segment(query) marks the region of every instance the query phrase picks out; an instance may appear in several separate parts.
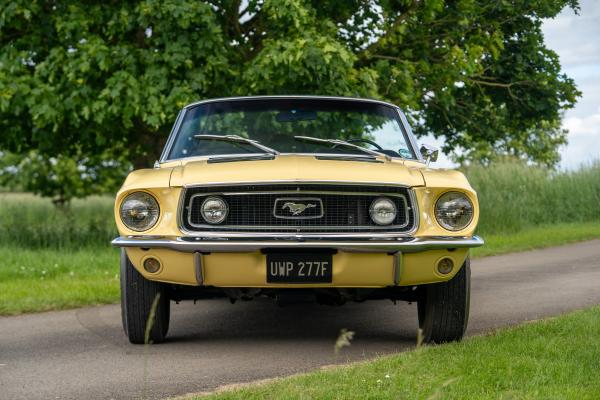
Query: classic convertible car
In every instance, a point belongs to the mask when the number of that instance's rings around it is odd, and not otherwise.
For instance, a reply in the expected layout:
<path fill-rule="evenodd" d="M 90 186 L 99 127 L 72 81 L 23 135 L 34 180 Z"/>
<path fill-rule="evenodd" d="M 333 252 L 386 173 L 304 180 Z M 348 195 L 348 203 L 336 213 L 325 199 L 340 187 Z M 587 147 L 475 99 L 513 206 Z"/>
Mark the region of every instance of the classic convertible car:
<path fill-rule="evenodd" d="M 310 96 L 271 96 L 216 99 L 192 103 L 181 110 L 162 154 L 153 169 L 133 170 L 116 196 L 115 217 L 120 235 L 112 244 L 121 248 L 121 290 L 123 327 L 131 343 L 163 342 L 168 330 L 171 301 L 194 300 L 223 297 L 233 302 L 265 296 L 280 305 L 310 301 L 332 305 L 375 299 L 417 302 L 419 324 L 426 342 L 442 342 L 462 339 L 468 322 L 470 289 L 469 249 L 484 244 L 474 233 L 478 219 L 477 195 L 461 172 L 428 167 L 437 157 L 436 149 L 424 145 L 418 150 L 406 118 L 398 107 L 381 101 L 350 98 Z M 145 338 L 147 321 L 150 327 Z"/>

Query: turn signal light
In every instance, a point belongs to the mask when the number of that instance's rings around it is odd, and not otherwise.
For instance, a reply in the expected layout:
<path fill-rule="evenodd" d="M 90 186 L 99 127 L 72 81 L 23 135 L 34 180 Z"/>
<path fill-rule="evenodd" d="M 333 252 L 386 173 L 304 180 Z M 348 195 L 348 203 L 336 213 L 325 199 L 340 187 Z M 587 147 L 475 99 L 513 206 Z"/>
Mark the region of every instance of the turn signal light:
<path fill-rule="evenodd" d="M 160 262 L 156 258 L 150 257 L 145 260 L 144 259 L 143 265 L 145 270 L 150 273 L 155 273 L 159 271 L 161 266 Z"/>
<path fill-rule="evenodd" d="M 453 270 L 454 264 L 451 258 L 444 258 L 439 261 L 437 265 L 437 269 L 440 274 L 446 275 L 450 273 Z"/>

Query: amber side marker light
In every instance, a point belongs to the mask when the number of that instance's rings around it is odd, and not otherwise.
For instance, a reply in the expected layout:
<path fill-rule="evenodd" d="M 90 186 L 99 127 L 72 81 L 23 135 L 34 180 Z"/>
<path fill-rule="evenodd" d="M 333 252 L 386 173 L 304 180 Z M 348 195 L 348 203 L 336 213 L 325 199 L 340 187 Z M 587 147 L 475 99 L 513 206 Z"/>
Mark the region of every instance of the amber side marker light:
<path fill-rule="evenodd" d="M 437 265 L 437 269 L 440 274 L 446 275 L 450 273 L 453 270 L 454 264 L 452 260 L 448 258 L 444 258 L 439 261 Z"/>
<path fill-rule="evenodd" d="M 145 270 L 150 273 L 154 273 L 158 272 L 161 266 L 160 262 L 156 258 L 150 257 L 145 260 L 144 259 L 143 265 Z"/>

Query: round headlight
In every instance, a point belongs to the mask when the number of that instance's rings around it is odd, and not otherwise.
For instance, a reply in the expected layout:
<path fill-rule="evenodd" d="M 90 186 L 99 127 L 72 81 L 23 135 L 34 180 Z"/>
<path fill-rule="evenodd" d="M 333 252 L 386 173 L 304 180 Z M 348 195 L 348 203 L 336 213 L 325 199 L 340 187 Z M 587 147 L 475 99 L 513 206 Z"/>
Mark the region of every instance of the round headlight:
<path fill-rule="evenodd" d="M 228 214 L 228 206 L 226 202 L 222 198 L 218 197 L 208 197 L 203 201 L 201 208 L 201 214 L 205 221 L 211 224 L 218 224 L 224 221 Z"/>
<path fill-rule="evenodd" d="M 158 220 L 160 212 L 159 205 L 153 196 L 144 192 L 134 192 L 126 197 L 121 204 L 120 209 L 120 214 L 122 222 L 130 229 L 136 231 L 146 231 L 155 225 Z"/>
<path fill-rule="evenodd" d="M 465 194 L 457 192 L 447 192 L 438 199 L 435 208 L 435 214 L 437 222 L 444 228 L 453 231 L 458 231 L 467 227 L 471 222 L 473 218 L 473 205 L 469 199 Z"/>
<path fill-rule="evenodd" d="M 396 218 L 397 212 L 396 206 L 394 202 L 388 198 L 384 197 L 381 197 L 374 200 L 371 204 L 369 211 L 372 220 L 378 225 L 388 225 L 392 223 Z"/>

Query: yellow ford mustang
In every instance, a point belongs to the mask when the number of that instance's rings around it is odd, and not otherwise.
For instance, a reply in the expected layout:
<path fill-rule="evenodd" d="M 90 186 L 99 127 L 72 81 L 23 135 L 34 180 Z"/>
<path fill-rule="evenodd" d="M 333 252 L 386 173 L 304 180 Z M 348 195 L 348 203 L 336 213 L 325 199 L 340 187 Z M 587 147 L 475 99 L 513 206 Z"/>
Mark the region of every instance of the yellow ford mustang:
<path fill-rule="evenodd" d="M 282 305 L 305 300 L 334 305 L 371 299 L 414 301 L 418 303 L 418 319 L 427 343 L 460 340 L 468 322 L 470 287 L 469 248 L 484 244 L 474 233 L 479 213 L 476 194 L 461 172 L 428 168 L 438 151 L 425 145 L 418 150 L 407 120 L 398 107 L 381 101 L 349 98 L 306 96 L 271 96 L 218 99 L 189 104 L 180 112 L 159 161 L 153 168 L 134 171 L 128 176 L 116 198 L 115 217 L 120 235 L 112 244 L 121 248 L 121 291 L 124 330 L 132 343 L 143 343 L 145 327 L 154 301 L 157 307 L 149 338 L 156 343 L 164 340 L 169 326 L 170 301 L 227 297 L 233 302 L 265 296 Z"/>

